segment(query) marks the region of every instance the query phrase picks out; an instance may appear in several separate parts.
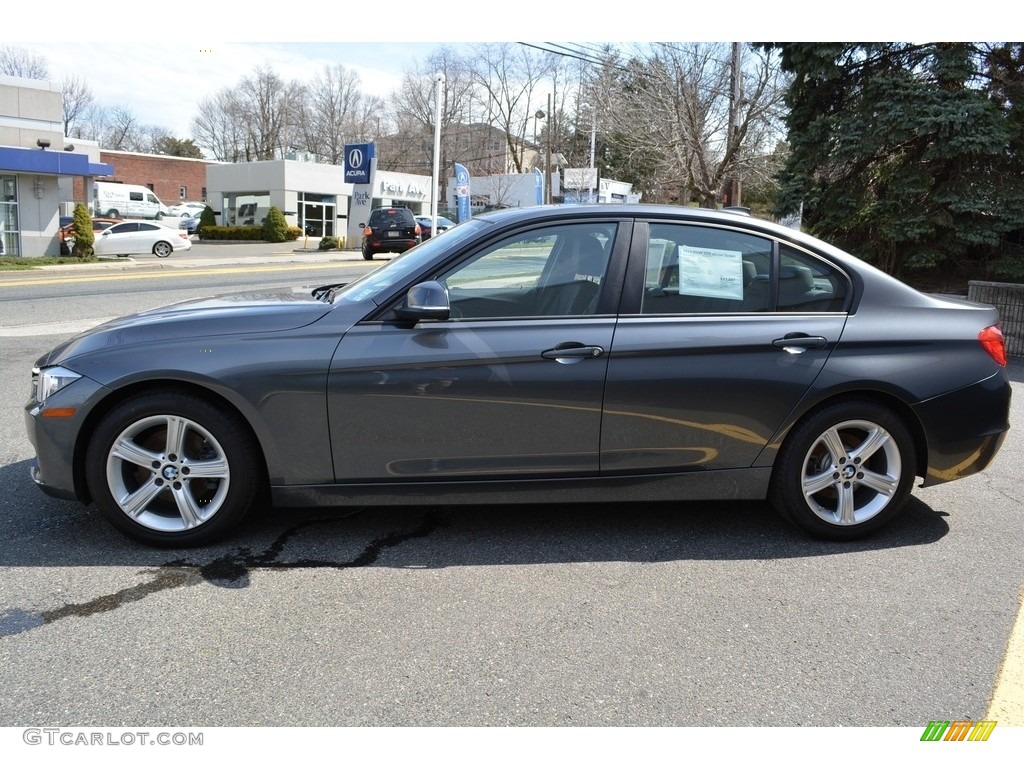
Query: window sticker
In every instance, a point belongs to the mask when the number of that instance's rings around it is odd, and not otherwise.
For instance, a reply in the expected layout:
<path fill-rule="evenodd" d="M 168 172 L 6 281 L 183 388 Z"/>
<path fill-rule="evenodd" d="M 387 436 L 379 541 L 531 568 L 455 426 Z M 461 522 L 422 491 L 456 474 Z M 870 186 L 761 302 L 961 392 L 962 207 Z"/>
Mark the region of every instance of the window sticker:
<path fill-rule="evenodd" d="M 743 300 L 743 277 L 742 252 L 737 251 L 679 246 L 679 266 L 680 276 L 679 293 L 682 295 L 739 300 Z"/>

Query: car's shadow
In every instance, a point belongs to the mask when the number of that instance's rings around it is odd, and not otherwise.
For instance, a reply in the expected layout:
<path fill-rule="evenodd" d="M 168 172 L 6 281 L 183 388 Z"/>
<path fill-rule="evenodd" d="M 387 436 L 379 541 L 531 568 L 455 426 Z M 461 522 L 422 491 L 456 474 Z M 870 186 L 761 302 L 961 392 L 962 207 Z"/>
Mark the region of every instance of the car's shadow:
<path fill-rule="evenodd" d="M 132 542 L 113 530 L 92 507 L 42 497 L 28 479 L 27 461 L 0 468 L 0 485 L 10 491 L 0 507 L 10 534 L 0 546 L 0 567 L 30 566 L 135 565 L 147 568 L 168 565 L 199 568 L 214 581 L 235 581 L 251 569 L 390 567 L 399 568 L 443 568 L 451 566 L 624 561 L 727 560 L 802 557 L 920 545 L 936 541 L 948 532 L 945 515 L 913 497 L 900 517 L 878 534 L 860 541 L 841 543 L 814 540 L 787 524 L 765 502 L 656 502 L 542 505 L 371 507 L 331 509 L 268 509 L 252 514 L 230 539 L 215 546 L 187 549 L 155 549 Z"/>
<path fill-rule="evenodd" d="M 0 636 L 21 633 L 70 616 L 84 616 L 111 611 L 164 590 L 206 583 L 230 589 L 248 588 L 252 575 L 299 569 L 407 568 L 439 569 L 448 567 L 566 563 L 749 560 L 826 556 L 933 543 L 949 531 L 944 514 L 913 498 L 899 518 L 877 535 L 856 542 L 840 543 L 813 540 L 782 521 L 765 502 L 669 503 L 397 507 L 302 510 L 273 509 L 253 514 L 232 539 L 212 547 L 173 550 L 149 548 L 122 537 L 92 508 L 42 497 L 28 478 L 28 461 L 0 467 L 0 486 L 8 491 L 0 501 L 0 523 L 9 530 L 0 546 L 0 566 L 9 568 L 111 566 L 138 568 L 138 583 L 89 600 L 36 611 L 16 606 L 0 607 Z"/>

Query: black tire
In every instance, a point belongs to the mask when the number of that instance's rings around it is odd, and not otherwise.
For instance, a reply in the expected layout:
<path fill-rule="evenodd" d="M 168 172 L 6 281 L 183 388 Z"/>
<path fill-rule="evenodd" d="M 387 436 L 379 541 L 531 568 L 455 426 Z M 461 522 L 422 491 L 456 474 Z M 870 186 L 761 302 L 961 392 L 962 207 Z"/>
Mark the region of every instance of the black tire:
<path fill-rule="evenodd" d="M 165 241 L 159 241 L 154 244 L 152 252 L 159 258 L 166 258 L 173 253 L 173 246 L 169 243 Z"/>
<path fill-rule="evenodd" d="M 160 547 L 185 547 L 205 545 L 222 538 L 238 526 L 249 511 L 263 482 L 262 464 L 251 434 L 237 416 L 195 395 L 160 391 L 133 396 L 118 405 L 100 421 L 87 446 L 85 466 L 86 478 L 92 498 L 103 516 L 118 530 L 137 541 Z"/>
<path fill-rule="evenodd" d="M 362 251 L 362 255 L 365 260 L 372 260 L 374 255 L 372 251 L 365 248 Z"/>
<path fill-rule="evenodd" d="M 119 210 L 115 209 L 109 209 L 106 214 L 106 218 L 115 218 L 113 219 L 120 218 Z"/>
<path fill-rule="evenodd" d="M 891 521 L 907 502 L 916 473 L 916 460 L 913 440 L 904 422 L 889 409 L 874 401 L 858 399 L 833 404 L 804 418 L 789 433 L 776 460 L 769 492 L 769 501 L 784 518 L 815 537 L 843 541 L 857 539 L 875 532 Z"/>

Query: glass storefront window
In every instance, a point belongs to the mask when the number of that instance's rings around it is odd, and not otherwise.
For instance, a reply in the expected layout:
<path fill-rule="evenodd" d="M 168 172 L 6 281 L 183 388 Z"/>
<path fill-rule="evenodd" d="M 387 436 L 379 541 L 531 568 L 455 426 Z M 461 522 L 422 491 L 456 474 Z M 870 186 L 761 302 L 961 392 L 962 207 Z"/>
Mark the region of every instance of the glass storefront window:
<path fill-rule="evenodd" d="M 261 226 L 270 208 L 270 197 L 269 192 L 251 192 L 249 193 L 232 193 L 224 196 L 224 223 L 228 226 Z"/>
<path fill-rule="evenodd" d="M 336 199 L 334 195 L 327 195 L 316 193 L 298 192 L 298 225 L 306 235 L 317 237 L 334 236 L 335 232 L 336 212 Z"/>
<path fill-rule="evenodd" d="M 21 256 L 20 247 L 17 193 L 17 176 L 0 176 L 0 255 L 15 256 Z"/>

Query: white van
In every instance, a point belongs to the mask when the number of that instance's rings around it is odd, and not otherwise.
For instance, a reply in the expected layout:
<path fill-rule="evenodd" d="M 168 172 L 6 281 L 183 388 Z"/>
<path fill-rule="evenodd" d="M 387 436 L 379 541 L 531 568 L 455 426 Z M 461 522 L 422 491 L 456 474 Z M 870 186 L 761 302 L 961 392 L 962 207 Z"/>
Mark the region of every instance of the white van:
<path fill-rule="evenodd" d="M 94 215 L 111 218 L 130 218 L 159 219 L 168 214 L 168 209 L 150 189 L 140 185 L 105 182 L 94 182 L 94 202 L 93 207 Z"/>

